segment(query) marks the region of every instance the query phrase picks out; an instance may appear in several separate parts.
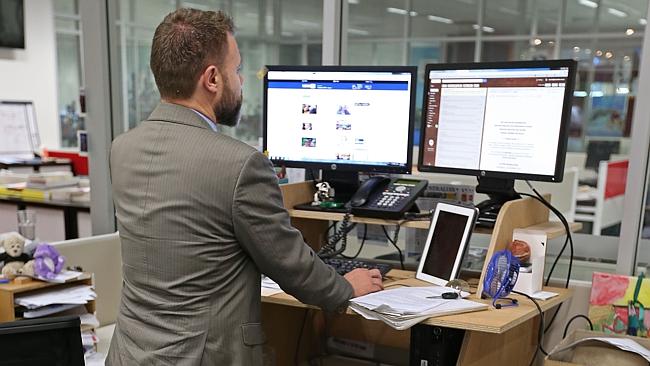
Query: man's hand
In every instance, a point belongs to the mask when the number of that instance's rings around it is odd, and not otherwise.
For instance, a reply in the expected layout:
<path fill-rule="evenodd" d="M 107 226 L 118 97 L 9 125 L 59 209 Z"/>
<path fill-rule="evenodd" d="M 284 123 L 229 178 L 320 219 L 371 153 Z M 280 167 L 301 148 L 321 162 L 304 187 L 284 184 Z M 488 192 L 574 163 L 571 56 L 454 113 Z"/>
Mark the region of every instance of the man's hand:
<path fill-rule="evenodd" d="M 370 270 L 361 268 L 357 268 L 344 275 L 344 278 L 351 284 L 354 291 L 354 298 L 378 291 L 383 290 L 382 277 L 378 269 L 372 269 Z"/>

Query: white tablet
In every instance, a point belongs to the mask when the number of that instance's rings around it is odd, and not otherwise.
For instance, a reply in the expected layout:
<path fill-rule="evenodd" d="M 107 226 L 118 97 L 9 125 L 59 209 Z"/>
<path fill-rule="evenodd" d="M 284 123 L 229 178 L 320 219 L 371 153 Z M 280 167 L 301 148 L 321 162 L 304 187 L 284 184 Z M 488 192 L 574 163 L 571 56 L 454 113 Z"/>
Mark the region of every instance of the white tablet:
<path fill-rule="evenodd" d="M 432 217 L 427 239 L 415 278 L 445 287 L 447 282 L 457 277 L 477 217 L 478 209 L 443 203 L 438 203 Z"/>

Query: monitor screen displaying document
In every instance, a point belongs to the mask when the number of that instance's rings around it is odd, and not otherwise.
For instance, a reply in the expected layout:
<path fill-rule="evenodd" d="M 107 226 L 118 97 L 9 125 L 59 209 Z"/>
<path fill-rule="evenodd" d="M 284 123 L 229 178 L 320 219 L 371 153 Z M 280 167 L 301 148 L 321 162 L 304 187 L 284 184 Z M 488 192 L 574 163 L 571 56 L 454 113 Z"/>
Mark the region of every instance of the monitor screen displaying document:
<path fill-rule="evenodd" d="M 549 62 L 524 62 L 499 65 L 485 64 L 449 65 L 431 65 L 427 68 L 423 117 L 423 132 L 421 159 L 422 171 L 436 170 L 442 172 L 483 176 L 517 175 L 516 179 L 533 178 L 550 181 L 561 180 L 561 175 L 557 173 L 563 165 L 571 95 L 573 70 L 572 61 L 559 61 Z"/>

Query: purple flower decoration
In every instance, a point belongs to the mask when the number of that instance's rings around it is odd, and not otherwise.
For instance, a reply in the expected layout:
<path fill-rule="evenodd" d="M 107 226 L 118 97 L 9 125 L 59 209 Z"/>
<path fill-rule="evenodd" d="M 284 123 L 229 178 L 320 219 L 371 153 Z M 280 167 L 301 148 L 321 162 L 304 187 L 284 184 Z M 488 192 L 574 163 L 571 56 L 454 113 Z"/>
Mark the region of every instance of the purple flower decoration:
<path fill-rule="evenodd" d="M 52 246 L 48 244 L 39 244 L 34 253 L 34 271 L 37 276 L 48 279 L 54 278 L 62 269 L 65 262 L 65 258 L 59 254 L 59 252 Z"/>

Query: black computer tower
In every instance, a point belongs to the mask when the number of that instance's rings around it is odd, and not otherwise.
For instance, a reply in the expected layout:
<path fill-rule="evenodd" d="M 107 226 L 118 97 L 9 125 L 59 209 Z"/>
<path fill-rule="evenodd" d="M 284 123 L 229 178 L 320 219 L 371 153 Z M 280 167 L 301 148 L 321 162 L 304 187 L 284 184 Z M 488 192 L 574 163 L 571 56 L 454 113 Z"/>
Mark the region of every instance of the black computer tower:
<path fill-rule="evenodd" d="M 455 366 L 457 362 L 462 344 L 465 334 L 465 330 L 418 324 L 411 328 L 409 366 Z"/>

